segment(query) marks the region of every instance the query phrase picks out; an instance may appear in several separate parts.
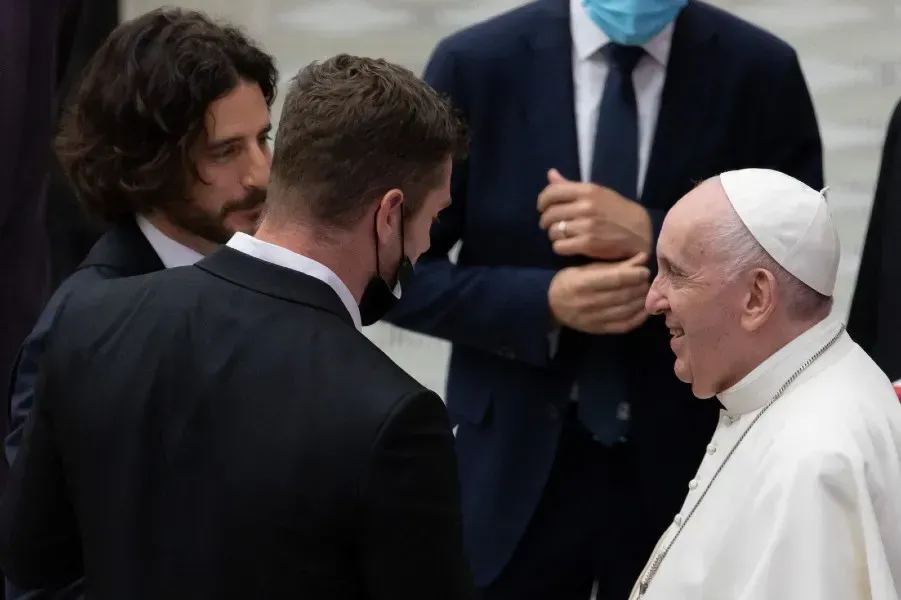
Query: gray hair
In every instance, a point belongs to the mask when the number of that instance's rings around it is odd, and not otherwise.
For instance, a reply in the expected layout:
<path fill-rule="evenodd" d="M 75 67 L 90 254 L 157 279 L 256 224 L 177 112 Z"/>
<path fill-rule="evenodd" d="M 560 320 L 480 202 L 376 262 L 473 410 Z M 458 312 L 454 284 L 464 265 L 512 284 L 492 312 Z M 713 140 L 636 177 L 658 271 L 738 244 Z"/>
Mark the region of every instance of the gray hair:
<path fill-rule="evenodd" d="M 805 320 L 828 314 L 833 304 L 832 297 L 821 294 L 791 274 L 775 261 L 751 233 L 730 205 L 727 213 L 715 226 L 710 241 L 725 257 L 724 267 L 728 281 L 732 281 L 751 269 L 762 268 L 773 274 L 781 296 L 786 302 L 786 308 L 790 319 Z"/>

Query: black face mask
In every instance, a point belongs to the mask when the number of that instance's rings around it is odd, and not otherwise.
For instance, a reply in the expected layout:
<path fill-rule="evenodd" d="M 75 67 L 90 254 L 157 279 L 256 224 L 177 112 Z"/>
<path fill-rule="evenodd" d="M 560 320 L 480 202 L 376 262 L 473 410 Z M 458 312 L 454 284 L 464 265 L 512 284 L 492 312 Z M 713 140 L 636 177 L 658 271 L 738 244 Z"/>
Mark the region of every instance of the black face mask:
<path fill-rule="evenodd" d="M 401 223 L 400 227 L 401 245 L 401 258 L 398 265 L 395 277 L 396 282 L 393 291 L 391 285 L 380 275 L 379 248 L 377 226 L 376 220 L 374 224 L 376 259 L 376 272 L 369 281 L 365 289 L 359 305 L 362 325 L 369 326 L 379 321 L 395 306 L 401 295 L 403 288 L 409 280 L 413 273 L 412 261 L 405 255 L 404 246 L 403 212 L 401 210 Z"/>

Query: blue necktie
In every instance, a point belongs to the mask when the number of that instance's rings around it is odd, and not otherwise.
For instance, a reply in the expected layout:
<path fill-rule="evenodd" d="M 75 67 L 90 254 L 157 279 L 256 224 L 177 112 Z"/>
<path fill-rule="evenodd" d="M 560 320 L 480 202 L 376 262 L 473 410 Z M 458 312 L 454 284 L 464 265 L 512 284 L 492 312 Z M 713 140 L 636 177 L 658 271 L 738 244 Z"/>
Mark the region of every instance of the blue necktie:
<path fill-rule="evenodd" d="M 628 199 L 637 201 L 639 129 L 637 105 L 632 76 L 635 67 L 644 53 L 643 48 L 609 43 L 601 51 L 608 65 L 608 73 L 600 106 L 594 150 L 591 180 L 614 190 Z M 626 384 L 621 362 L 623 352 L 620 336 L 585 336 L 577 380 L 580 420 L 593 434 L 596 440 L 607 445 L 613 445 L 627 434 L 630 416 Z"/>

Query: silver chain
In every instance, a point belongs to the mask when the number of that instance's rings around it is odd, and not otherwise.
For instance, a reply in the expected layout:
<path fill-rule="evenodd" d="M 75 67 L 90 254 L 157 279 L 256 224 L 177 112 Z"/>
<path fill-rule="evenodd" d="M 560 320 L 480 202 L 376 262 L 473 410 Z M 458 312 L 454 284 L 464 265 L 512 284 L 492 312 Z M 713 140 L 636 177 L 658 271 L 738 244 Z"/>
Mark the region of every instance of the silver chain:
<path fill-rule="evenodd" d="M 639 599 L 645 594 L 651 581 L 665 558 L 692 516 L 707 494 L 717 477 L 748 433 L 765 412 L 778 400 L 795 380 L 837 341 L 846 328 L 843 323 L 835 336 L 788 378 L 771 399 L 757 414 L 741 435 L 712 476 L 710 481 L 696 502 L 687 515 L 677 527 L 676 533 L 667 545 L 655 555 L 649 567 L 639 582 Z"/>

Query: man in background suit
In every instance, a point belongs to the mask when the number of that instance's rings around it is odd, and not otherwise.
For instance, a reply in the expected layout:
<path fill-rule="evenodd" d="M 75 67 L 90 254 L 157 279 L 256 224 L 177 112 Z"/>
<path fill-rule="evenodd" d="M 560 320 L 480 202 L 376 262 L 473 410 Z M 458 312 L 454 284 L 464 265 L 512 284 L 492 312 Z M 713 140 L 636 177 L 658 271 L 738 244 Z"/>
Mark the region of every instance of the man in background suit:
<path fill-rule="evenodd" d="M 270 108 L 276 92 L 277 74 L 273 59 L 237 30 L 215 24 L 199 13 L 165 10 L 153 12 L 121 25 L 98 51 L 72 101 L 56 143 L 60 162 L 88 212 L 111 225 L 83 263 L 54 294 L 19 353 L 9 386 L 11 431 L 5 442 L 6 459 L 12 464 L 20 448 L 26 420 L 32 408 L 38 371 L 57 318 L 73 290 L 104 280 L 137 275 L 194 263 L 236 231 L 254 232 L 264 199 L 270 160 L 269 140 Z M 37 598 L 42 595 L 34 591 L 25 596 L 11 589 L 8 597 Z M 184 164 L 188 158 L 197 168 L 198 179 Z M 138 56 L 139 69 L 126 68 Z M 80 595 L 78 583 L 67 593 Z M 154 79 L 163 70 L 171 76 Z M 219 74 L 211 79 L 209 69 Z"/>
<path fill-rule="evenodd" d="M 20 345 L 35 321 L 46 298 L 48 278 L 48 252 L 46 234 L 43 228 L 46 180 L 49 161 L 48 149 L 53 121 L 53 101 L 57 80 L 57 53 L 65 53 L 65 36 L 60 36 L 61 26 L 80 5 L 80 0 L 54 0 L 38 3 L 27 0 L 4 0 L 0 5 L 0 129 L 3 133 L 0 143 L 0 285 L 0 379 L 5 380 Z M 0 464 L 0 490 L 6 479 L 6 464 Z M 6 436 L 7 420 L 3 415 L 0 419 L 0 434 Z"/>
<path fill-rule="evenodd" d="M 901 191 L 901 103 L 898 103 L 890 119 L 882 156 L 882 161 L 848 322 L 848 332 L 893 381 L 901 379 L 901 259 Z"/>
<path fill-rule="evenodd" d="M 105 230 L 104 226 L 86 213 L 73 192 L 61 165 L 56 157 L 51 157 L 47 195 L 47 207 L 45 220 L 50 251 L 50 280 L 51 290 L 55 290 L 63 280 L 73 273 Z M 80 3 L 81 9 L 72 13 L 64 26 L 60 36 L 67 42 L 60 47 L 67 49 L 64 55 L 60 52 L 60 64 L 58 70 L 60 80 L 55 99 L 55 115 L 61 117 L 67 99 L 78 84 L 83 71 L 96 51 L 119 23 L 119 0 L 93 0 L 88 3 Z"/>
<path fill-rule="evenodd" d="M 265 215 L 255 238 L 238 232 L 226 246 L 194 265 L 77 289 L 64 307 L 44 359 L 33 412 L 0 509 L 0 562 L 18 585 L 49 586 L 83 575 L 93 599 L 187 598 L 421 599 L 460 600 L 471 598 L 472 584 L 463 550 L 454 440 L 442 400 L 401 370 L 359 331 L 390 309 L 415 260 L 429 246 L 429 226 L 449 201 L 452 160 L 465 146 L 465 131 L 447 102 L 409 71 L 384 61 L 342 55 L 300 71 L 285 101 L 274 153 Z"/>
<path fill-rule="evenodd" d="M 814 110 L 795 52 L 783 41 L 727 13 L 698 1 L 664 0 L 612 3 L 598 0 L 539 0 L 445 38 L 436 48 L 424 78 L 458 105 L 472 130 L 470 158 L 454 170 L 453 204 L 432 229 L 434 242 L 391 321 L 453 343 L 446 400 L 457 430 L 467 548 L 478 584 L 487 599 L 587 600 L 595 583 L 600 599 L 625 599 L 656 540 L 676 514 L 715 425 L 718 405 L 697 401 L 673 374 L 668 331 L 661 320 L 645 322 L 644 303 L 657 235 L 666 211 L 697 183 L 720 172 L 743 167 L 767 167 L 785 172 L 818 189 L 822 187 L 822 151 Z M 455 265 L 446 255 L 457 242 L 463 242 Z"/>

